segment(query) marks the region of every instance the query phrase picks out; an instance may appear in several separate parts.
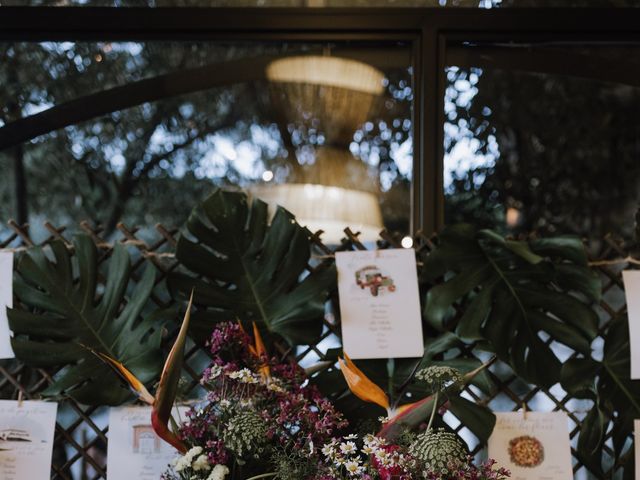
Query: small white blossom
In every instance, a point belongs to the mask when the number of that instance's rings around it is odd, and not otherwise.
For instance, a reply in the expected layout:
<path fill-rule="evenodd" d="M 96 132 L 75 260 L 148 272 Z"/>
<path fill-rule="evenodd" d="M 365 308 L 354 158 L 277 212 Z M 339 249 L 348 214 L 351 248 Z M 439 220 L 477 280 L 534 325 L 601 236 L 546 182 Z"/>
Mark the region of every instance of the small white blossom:
<path fill-rule="evenodd" d="M 228 467 L 220 464 L 215 466 L 206 480 L 224 480 L 225 476 L 230 472 Z"/>
<path fill-rule="evenodd" d="M 228 373 L 229 378 L 238 380 L 242 383 L 248 383 L 253 384 L 258 383 L 258 378 L 247 368 L 243 368 L 243 369 L 236 371 Z"/>
<path fill-rule="evenodd" d="M 194 471 L 208 470 L 211 468 L 208 461 L 207 455 L 203 454 L 202 454 L 193 462 L 192 467 Z"/>
<path fill-rule="evenodd" d="M 363 472 L 364 468 L 358 463 L 360 462 L 355 461 L 351 460 L 353 461 L 349 461 L 344 464 L 345 468 L 350 475 L 354 476 Z"/>
<path fill-rule="evenodd" d="M 341 444 L 340 447 L 340 451 L 344 454 L 348 455 L 356 452 L 356 447 L 355 443 L 351 441 L 347 441 L 347 442 Z"/>
<path fill-rule="evenodd" d="M 192 462 L 195 457 L 201 454 L 203 450 L 201 446 L 193 447 L 183 456 L 174 461 L 174 467 L 177 473 L 187 468 L 191 467 Z"/>

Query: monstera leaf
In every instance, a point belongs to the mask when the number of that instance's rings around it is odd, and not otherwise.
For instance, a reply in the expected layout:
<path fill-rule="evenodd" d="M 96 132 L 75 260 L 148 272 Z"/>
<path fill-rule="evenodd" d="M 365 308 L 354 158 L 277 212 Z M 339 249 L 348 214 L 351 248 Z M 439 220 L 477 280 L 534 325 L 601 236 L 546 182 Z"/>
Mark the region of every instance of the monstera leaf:
<path fill-rule="evenodd" d="M 216 322 L 240 320 L 250 325 L 253 320 L 264 330 L 282 337 L 291 344 L 306 344 L 314 342 L 321 333 L 325 302 L 329 289 L 334 287 L 336 277 L 334 268 L 326 268 L 305 276 L 311 248 L 308 231 L 296 223 L 294 217 L 284 209 L 278 208 L 270 224 L 266 204 L 256 198 L 250 208 L 245 194 L 218 190 L 192 211 L 177 245 L 176 257 L 189 272 L 176 272 L 169 277 L 169 285 L 172 291 L 186 298 L 193 289 L 195 293 L 194 302 L 201 307 L 192 317 L 192 332 L 198 340 L 207 339 Z"/>
<path fill-rule="evenodd" d="M 440 236 L 437 248 L 423 259 L 422 281 L 434 282 L 443 276 L 445 281 L 428 290 L 424 312 L 425 321 L 438 330 L 454 330 L 460 338 L 470 341 L 478 341 L 481 346 L 497 353 L 500 359 L 510 364 L 516 373 L 531 383 L 548 387 L 558 382 L 561 363 L 547 343 L 541 338 L 541 333 L 585 355 L 590 355 L 590 344 L 597 334 L 597 315 L 588 303 L 599 300 L 600 284 L 598 277 L 588 268 L 586 256 L 579 238 L 563 237 L 525 241 L 506 240 L 492 231 L 485 230 L 477 231 L 469 225 L 458 225 L 445 229 Z M 458 316 L 453 308 L 457 303 L 465 313 Z"/>
<path fill-rule="evenodd" d="M 574 397 L 593 400 L 593 406 L 582 422 L 577 448 L 579 459 L 595 472 L 601 472 L 605 436 L 611 422 L 612 443 L 617 462 L 628 450 L 626 443 L 633 430 L 633 420 L 640 417 L 640 381 L 630 379 L 630 350 L 628 324 L 626 318 L 618 318 L 612 322 L 605 335 L 604 352 L 602 361 L 596 361 L 590 356 L 568 360 L 562 367 L 562 387 Z M 632 461 L 627 460 L 624 464 L 625 476 L 634 471 Z"/>
<path fill-rule="evenodd" d="M 52 384 L 42 393 L 46 396 L 70 395 L 81 403 L 93 405 L 119 405 L 130 397 L 130 393 L 122 387 L 118 378 L 92 351 L 99 352 L 125 364 L 142 382 L 148 382 L 156 377 L 162 365 L 162 358 L 160 350 L 161 330 L 153 318 L 139 319 L 154 285 L 155 275 L 154 267 L 150 264 L 131 294 L 127 295 L 131 267 L 129 255 L 123 246 L 116 245 L 108 262 L 108 275 L 103 283 L 98 270 L 98 253 L 93 242 L 88 236 L 76 236 L 74 243 L 75 254 L 72 258 L 66 246 L 57 240 L 51 244 L 54 260 L 50 260 L 41 248 L 34 248 L 19 259 L 14 282 L 14 291 L 19 301 L 16 308 L 8 310 L 9 324 L 14 333 L 12 346 L 17 358 L 29 365 L 40 367 L 62 367 L 55 376 Z"/>

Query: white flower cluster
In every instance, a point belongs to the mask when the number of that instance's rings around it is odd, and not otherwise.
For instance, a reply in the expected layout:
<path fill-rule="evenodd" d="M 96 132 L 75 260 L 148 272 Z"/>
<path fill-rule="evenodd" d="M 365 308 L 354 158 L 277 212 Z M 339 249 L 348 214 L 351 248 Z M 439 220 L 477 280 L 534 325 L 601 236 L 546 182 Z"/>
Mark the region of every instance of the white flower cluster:
<path fill-rule="evenodd" d="M 222 367 L 218 365 L 212 365 L 209 372 L 208 378 L 209 380 L 213 380 L 219 377 L 222 373 Z"/>
<path fill-rule="evenodd" d="M 192 448 L 184 455 L 174 461 L 174 468 L 176 472 L 186 474 L 190 471 L 195 474 L 186 478 L 195 479 L 202 478 L 197 475 L 198 472 L 205 474 L 211 470 L 211 471 L 205 480 L 224 480 L 225 476 L 229 473 L 228 467 L 224 465 L 217 465 L 212 468 L 206 455 L 202 453 L 203 451 L 202 447 L 198 446 Z"/>
<path fill-rule="evenodd" d="M 224 465 L 216 465 L 213 469 L 210 474 L 207 478 L 206 480 L 223 480 L 230 471 L 228 467 Z"/>
<path fill-rule="evenodd" d="M 259 378 L 248 368 L 243 368 L 243 369 L 236 371 L 226 373 L 229 378 L 238 380 L 242 383 L 255 384 L 259 382 Z"/>
<path fill-rule="evenodd" d="M 180 472 L 188 468 L 192 468 L 192 462 L 197 456 L 201 455 L 203 450 L 201 446 L 192 447 L 185 455 L 175 460 L 174 465 L 176 472 Z"/>
<path fill-rule="evenodd" d="M 280 381 L 280 380 L 275 377 L 272 377 L 267 384 L 267 389 L 271 391 L 273 391 L 277 393 L 284 393 L 285 389 L 281 386 Z"/>
<path fill-rule="evenodd" d="M 402 453 L 388 451 L 382 448 L 385 444 L 385 440 L 370 434 L 363 437 L 363 446 L 359 449 L 356 444 L 358 437 L 357 435 L 351 435 L 344 437 L 343 441 L 334 440 L 326 445 L 322 449 L 322 453 L 331 463 L 332 474 L 339 478 L 341 470 L 346 472 L 349 477 L 359 477 L 367 470 L 362 460 L 361 453 L 368 457 L 374 456 L 380 464 L 386 467 L 390 467 L 398 466 L 405 467 L 409 461 Z"/>

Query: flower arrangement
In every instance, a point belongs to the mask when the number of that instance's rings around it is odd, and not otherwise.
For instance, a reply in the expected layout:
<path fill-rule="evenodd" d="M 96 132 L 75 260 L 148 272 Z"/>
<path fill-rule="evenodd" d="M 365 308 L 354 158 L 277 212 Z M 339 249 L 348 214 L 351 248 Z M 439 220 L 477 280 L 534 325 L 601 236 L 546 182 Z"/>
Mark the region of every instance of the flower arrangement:
<path fill-rule="evenodd" d="M 257 326 L 253 324 L 253 340 L 240 324 L 222 323 L 214 330 L 208 344 L 213 359 L 200 381 L 207 392 L 205 400 L 190 411 L 186 420 L 178 426 L 170 416 L 177 392 L 191 310 L 191 300 L 181 328 L 165 364 L 156 394 L 152 396 L 140 381 L 122 364 L 103 354 L 93 352 L 116 371 L 141 400 L 153 406 L 152 425 L 159 436 L 177 449 L 181 454 L 162 476 L 162 480 L 256 480 L 266 478 L 277 480 L 349 480 L 357 478 L 368 480 L 506 480 L 510 473 L 491 462 L 476 465 L 468 454 L 465 446 L 455 433 L 433 426 L 436 412 L 487 364 L 464 375 L 454 368 L 433 364 L 414 373 L 413 381 L 420 382 L 431 392 L 429 396 L 410 404 L 398 405 L 399 395 L 394 402 L 345 355 L 339 361 L 341 372 L 352 393 L 363 401 L 374 403 L 387 411 L 387 417 L 381 417 L 382 427 L 376 434 L 369 432 L 355 434 L 347 431 L 348 422 L 309 380 L 304 370 L 296 362 L 279 360 L 268 355 Z"/>
<path fill-rule="evenodd" d="M 163 480 L 249 480 L 261 478 L 315 480 L 363 479 L 368 480 L 403 480 L 418 479 L 441 480 L 501 480 L 508 477 L 508 471 L 494 468 L 491 462 L 475 466 L 465 447 L 454 432 L 431 428 L 432 414 L 429 423 L 419 434 L 404 428 L 401 435 L 375 435 L 371 433 L 354 434 L 347 432 L 347 421 L 307 378 L 305 371 L 295 363 L 283 362 L 267 355 L 258 330 L 254 325 L 254 340 L 247 334 L 240 324 L 224 323 L 215 329 L 208 344 L 213 363 L 204 371 L 200 384 L 208 391 L 204 402 L 191 410 L 176 435 L 188 449 L 163 476 Z M 378 388 L 347 358 L 341 361 L 343 372 L 354 392 L 362 398 L 387 406 L 391 418 L 384 419 L 386 427 L 403 417 L 401 413 L 425 405 L 424 401 L 393 411 L 385 394 Z M 429 384 L 437 395 L 427 400 L 432 413 L 440 406 L 437 396 L 464 378 L 457 370 L 446 367 L 430 367 L 417 372 L 415 380 Z"/>
<path fill-rule="evenodd" d="M 213 332 L 209 345 L 213 361 L 203 374 L 201 384 L 208 392 L 203 406 L 190 410 L 187 420 L 181 425 L 178 435 L 185 444 L 192 447 L 173 467 L 165 479 L 212 480 L 221 476 L 213 471 L 230 473 L 233 478 L 248 478 L 275 469 L 281 478 L 305 478 L 309 464 L 319 463 L 322 458 L 319 447 L 329 442 L 347 426 L 347 422 L 307 379 L 304 370 L 294 363 L 281 362 L 266 355 L 258 330 L 254 328 L 255 346 L 240 324 L 224 323 Z"/>

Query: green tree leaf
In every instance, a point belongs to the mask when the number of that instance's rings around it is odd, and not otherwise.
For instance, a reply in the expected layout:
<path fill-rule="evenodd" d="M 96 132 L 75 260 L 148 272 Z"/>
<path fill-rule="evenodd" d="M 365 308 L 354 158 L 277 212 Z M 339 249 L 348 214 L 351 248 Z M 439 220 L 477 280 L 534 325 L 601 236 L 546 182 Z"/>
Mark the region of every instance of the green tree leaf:
<path fill-rule="evenodd" d="M 63 242 L 56 241 L 51 244 L 54 260 L 50 260 L 41 248 L 34 248 L 19 259 L 14 280 L 14 291 L 19 301 L 16 308 L 8 310 L 9 324 L 14 333 L 12 346 L 17 358 L 29 365 L 40 367 L 63 367 L 54 377 L 54 382 L 42 394 L 46 396 L 70 395 L 81 403 L 95 405 L 119 405 L 132 396 L 123 386 L 115 374 L 89 350 L 100 352 L 126 365 L 143 382 L 147 383 L 156 377 L 162 364 L 160 348 L 161 330 L 155 319 L 139 319 L 155 283 L 155 269 L 150 263 L 134 290 L 127 296 L 131 270 L 130 258 L 124 246 L 116 245 L 108 262 L 108 274 L 103 282 L 99 274 L 97 249 L 89 236 L 80 235 L 74 238 L 75 255 L 73 259 Z"/>
<path fill-rule="evenodd" d="M 477 436 L 479 440 L 483 443 L 487 442 L 494 428 L 496 421 L 496 417 L 488 408 L 480 406 L 461 396 L 454 396 L 449 399 L 449 409 L 462 423 L 466 427 Z"/>
<path fill-rule="evenodd" d="M 324 306 L 329 290 L 334 288 L 336 280 L 335 268 L 325 268 L 305 276 L 311 248 L 308 231 L 296 223 L 294 217 L 280 207 L 269 225 L 266 203 L 256 199 L 249 208 L 246 194 L 217 190 L 192 212 L 179 239 L 176 251 L 177 258 L 188 271 L 176 272 L 169 277 L 169 286 L 173 292 L 186 298 L 193 288 L 195 292 L 194 302 L 202 308 L 192 316 L 194 336 L 201 341 L 207 339 L 216 322 L 240 319 L 249 323 L 255 321 L 270 333 L 279 335 L 291 344 L 312 344 L 321 334 Z"/>
<path fill-rule="evenodd" d="M 599 285 L 597 276 L 585 267 L 586 256 L 579 239 L 568 237 L 527 242 L 508 240 L 489 230 L 478 231 L 467 225 L 456 225 L 443 230 L 437 248 L 423 259 L 423 279 L 432 281 L 444 275 L 445 281 L 431 288 L 427 293 L 423 314 L 429 324 L 440 331 L 453 330 L 463 339 L 471 341 L 488 341 L 490 348 L 518 374 L 531 383 L 548 387 L 559 381 L 561 363 L 541 337 L 541 332 L 587 356 L 590 352 L 590 344 L 597 334 L 597 315 L 588 302 L 599 299 Z M 465 314 L 456 315 L 455 305 L 461 306 Z"/>

